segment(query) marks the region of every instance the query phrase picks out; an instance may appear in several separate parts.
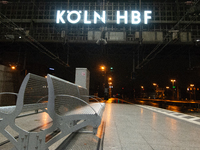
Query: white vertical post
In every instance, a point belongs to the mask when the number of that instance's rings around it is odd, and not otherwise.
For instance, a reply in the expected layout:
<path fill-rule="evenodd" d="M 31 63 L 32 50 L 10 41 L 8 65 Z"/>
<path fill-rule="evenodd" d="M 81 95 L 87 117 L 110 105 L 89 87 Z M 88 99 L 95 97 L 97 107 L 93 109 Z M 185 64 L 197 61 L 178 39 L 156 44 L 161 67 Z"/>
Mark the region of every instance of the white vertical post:
<path fill-rule="evenodd" d="M 90 73 L 88 69 L 86 68 L 76 68 L 76 69 L 75 84 L 79 85 L 85 88 L 87 88 L 88 92 L 89 95 L 89 91 L 90 77 Z"/>

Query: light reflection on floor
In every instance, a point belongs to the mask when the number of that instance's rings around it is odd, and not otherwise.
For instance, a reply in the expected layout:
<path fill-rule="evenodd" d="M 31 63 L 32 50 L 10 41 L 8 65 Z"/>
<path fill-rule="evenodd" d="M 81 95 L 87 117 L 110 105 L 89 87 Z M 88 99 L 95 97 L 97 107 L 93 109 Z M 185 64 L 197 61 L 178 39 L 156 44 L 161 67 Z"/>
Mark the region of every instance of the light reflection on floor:
<path fill-rule="evenodd" d="M 173 119 L 170 119 L 171 126 L 170 126 L 172 130 L 175 130 L 176 132 L 177 128 L 177 120 Z"/>
<path fill-rule="evenodd" d="M 122 99 L 116 98 L 110 98 L 105 102 L 108 103 L 114 103 L 127 104 L 133 104 L 129 102 Z"/>
<path fill-rule="evenodd" d="M 143 116 L 143 108 L 141 108 L 141 113 Z"/>
<path fill-rule="evenodd" d="M 105 121 L 107 125 L 110 125 L 111 115 L 112 109 L 111 105 L 106 105 L 106 109 L 105 107 L 106 113 L 103 113 L 107 115 L 106 116 L 105 119 L 106 117 Z M 111 103 L 113 102 L 109 102 L 107 103 Z M 103 118 L 104 118 L 104 117 L 103 116 Z"/>
<path fill-rule="evenodd" d="M 40 122 L 43 124 L 43 128 L 47 127 L 47 126 L 51 119 L 50 118 L 48 114 L 48 113 L 45 112 L 41 114 L 41 117 Z"/>

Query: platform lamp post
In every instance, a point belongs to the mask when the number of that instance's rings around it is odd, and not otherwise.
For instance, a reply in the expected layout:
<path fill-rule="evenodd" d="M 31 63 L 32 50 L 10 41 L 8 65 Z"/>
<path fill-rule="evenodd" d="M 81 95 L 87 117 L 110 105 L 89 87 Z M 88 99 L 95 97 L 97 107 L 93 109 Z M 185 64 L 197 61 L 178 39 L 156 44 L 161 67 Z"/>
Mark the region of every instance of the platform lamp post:
<path fill-rule="evenodd" d="M 165 92 L 166 91 L 165 97 L 167 98 L 171 98 L 169 96 L 169 91 L 173 91 L 172 92 L 174 91 L 169 87 L 171 86 L 166 86 Z"/>
<path fill-rule="evenodd" d="M 157 92 L 158 84 L 157 83 L 153 83 L 153 85 L 155 88 L 155 98 L 157 98 Z"/>
<path fill-rule="evenodd" d="M 142 96 L 141 94 L 142 98 L 144 98 L 144 91 L 143 93 L 144 89 L 144 86 L 141 86 L 141 92 Z"/>
<path fill-rule="evenodd" d="M 175 93 L 174 88 L 175 90 L 175 84 L 176 80 L 175 79 L 171 79 L 173 92 L 173 97 L 172 98 L 174 101 L 175 97 Z"/>
<path fill-rule="evenodd" d="M 196 89 L 194 85 L 195 84 L 190 84 L 190 88 L 191 90 L 190 94 L 191 92 L 190 97 L 190 101 L 192 99 L 191 96 L 191 94 L 194 96 L 194 100 L 196 100 L 195 89 Z"/>
<path fill-rule="evenodd" d="M 109 90 L 109 97 L 112 97 L 112 78 L 110 77 L 108 78 Z"/>
<path fill-rule="evenodd" d="M 108 89 L 109 91 L 108 87 L 108 83 L 106 71 L 106 67 L 105 66 L 101 66 L 100 68 L 103 74 L 103 81 L 104 95 L 104 100 L 108 100 L 108 94 L 109 92 Z"/>

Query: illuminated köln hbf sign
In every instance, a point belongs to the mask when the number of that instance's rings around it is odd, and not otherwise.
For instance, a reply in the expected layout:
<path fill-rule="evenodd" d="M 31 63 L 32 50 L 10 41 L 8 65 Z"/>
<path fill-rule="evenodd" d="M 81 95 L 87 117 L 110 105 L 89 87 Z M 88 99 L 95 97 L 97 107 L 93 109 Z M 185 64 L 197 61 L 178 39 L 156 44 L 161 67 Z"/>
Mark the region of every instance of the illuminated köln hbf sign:
<path fill-rule="evenodd" d="M 106 24 L 106 11 L 102 11 L 102 14 L 100 14 L 95 11 L 94 10 L 93 16 L 94 16 L 93 20 L 89 20 L 88 17 L 88 11 L 86 10 L 82 12 L 83 11 L 78 11 L 74 10 L 72 11 L 58 10 L 57 13 L 56 23 L 60 23 L 65 24 L 67 21 L 73 24 L 79 23 L 81 19 L 82 13 L 83 15 L 83 20 L 84 24 L 93 24 L 91 23 L 97 24 L 98 19 L 99 20 L 103 23 Z M 128 11 L 124 11 L 124 14 L 120 13 L 120 11 L 116 11 L 116 23 L 119 24 L 122 22 L 124 22 L 124 24 L 128 24 Z M 139 24 L 141 21 L 141 14 L 139 11 L 135 10 L 134 10 L 132 11 L 131 12 L 131 23 L 134 24 Z M 144 24 L 148 24 L 148 20 L 151 19 L 151 15 L 152 11 L 148 10 L 147 10 L 145 11 L 144 12 Z M 72 16 L 76 16 L 77 17 L 72 17 Z"/>

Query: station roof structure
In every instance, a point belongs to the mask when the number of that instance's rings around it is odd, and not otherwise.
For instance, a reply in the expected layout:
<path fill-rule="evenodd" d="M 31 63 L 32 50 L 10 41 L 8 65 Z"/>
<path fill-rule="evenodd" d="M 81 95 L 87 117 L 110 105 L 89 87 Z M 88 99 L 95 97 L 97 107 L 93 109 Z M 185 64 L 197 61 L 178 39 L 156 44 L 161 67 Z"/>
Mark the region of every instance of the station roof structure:
<path fill-rule="evenodd" d="M 199 78 L 198 71 L 200 64 L 199 54 L 200 28 L 199 23 L 200 19 L 198 10 L 199 4 L 198 0 L 189 1 L 183 0 L 166 0 L 168 1 L 155 0 L 151 1 L 147 0 L 135 1 L 125 0 L 108 0 L 110 1 L 90 0 L 81 1 L 76 0 L 70 1 L 56 0 L 37 0 L 29 2 L 22 0 L 13 0 L 6 3 L 0 3 L 1 16 L 0 29 L 1 56 L 0 62 L 5 65 L 12 63 L 17 63 L 21 66 L 20 70 L 24 69 L 25 57 L 27 65 L 37 63 L 47 67 L 47 69 L 53 66 L 59 70 L 57 74 L 72 81 L 75 67 L 87 67 L 91 72 L 92 76 L 98 74 L 98 65 L 103 64 L 113 67 L 116 77 L 120 84 L 119 87 L 126 83 L 138 82 L 138 84 L 152 82 L 156 80 L 164 85 L 168 78 L 179 76 L 180 80 L 184 81 L 187 79 L 191 81 Z M 87 25 L 82 23 L 78 24 L 56 24 L 56 12 L 58 7 L 66 10 L 68 6 L 71 10 L 76 8 L 93 11 L 98 9 L 102 10 L 101 5 L 107 7 L 108 19 L 114 22 L 106 24 L 95 24 Z M 138 25 L 124 24 L 116 25 L 115 12 L 118 8 L 122 12 L 126 10 L 130 11 L 132 7 L 136 10 L 140 9 L 139 4 L 141 1 L 141 9 L 151 9 L 152 13 L 152 18 L 147 25 L 142 23 Z M 93 17 L 91 14 L 89 17 Z"/>

